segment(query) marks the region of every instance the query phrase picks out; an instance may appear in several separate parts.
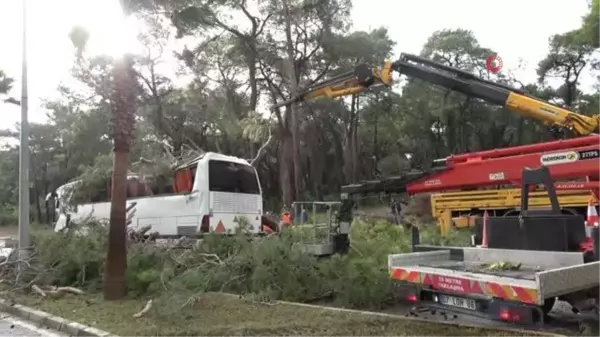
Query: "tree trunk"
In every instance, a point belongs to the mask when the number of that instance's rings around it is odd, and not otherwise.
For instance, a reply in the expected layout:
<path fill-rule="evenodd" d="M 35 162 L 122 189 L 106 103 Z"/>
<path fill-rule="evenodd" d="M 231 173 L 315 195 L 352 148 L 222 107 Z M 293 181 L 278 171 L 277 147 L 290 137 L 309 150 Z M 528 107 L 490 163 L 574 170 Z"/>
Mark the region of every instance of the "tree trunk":
<path fill-rule="evenodd" d="M 52 225 L 52 219 L 50 219 L 50 209 L 49 205 L 46 201 L 46 199 L 45 199 L 49 192 L 48 166 L 48 162 L 44 162 L 43 175 L 43 193 L 45 209 L 45 218 L 43 223 L 50 225 Z M 54 161 L 54 159 L 52 156 L 51 160 Z"/>
<path fill-rule="evenodd" d="M 352 155 L 353 155 L 352 159 L 353 163 L 352 170 L 352 176 L 353 182 L 358 181 L 358 169 L 359 171 L 358 157 L 360 152 L 358 136 L 359 113 L 360 107 L 360 96 L 356 94 L 355 114 L 352 116 L 354 117 L 353 122 L 353 138 Z"/>
<path fill-rule="evenodd" d="M 323 179 L 323 173 L 325 170 L 326 160 L 326 156 L 325 152 L 321 150 L 323 142 L 320 135 L 315 134 L 321 131 L 318 129 L 312 131 L 316 133 L 309 138 L 313 138 L 316 140 L 310 145 L 311 153 L 307 159 L 311 175 L 310 179 L 305 180 L 312 182 L 312 186 L 315 200 L 321 200 L 323 195 L 322 191 L 323 185 L 322 183 Z"/>
<path fill-rule="evenodd" d="M 114 79 L 113 116 L 113 136 L 114 152 L 111 191 L 111 203 L 108 248 L 104 276 L 103 291 L 105 300 L 116 300 L 125 297 L 127 292 L 126 283 L 127 255 L 126 240 L 126 209 L 127 187 L 128 156 L 133 138 L 135 119 L 136 88 L 135 73 L 133 69 L 133 60 L 127 56 L 115 63 L 113 75 Z"/>
<path fill-rule="evenodd" d="M 109 233 L 108 243 L 109 247 L 107 254 L 103 287 L 104 297 L 107 300 L 113 300 L 123 298 L 126 294 L 126 283 L 125 274 L 127 266 L 126 231 L 126 201 L 128 154 L 127 152 L 115 151 L 113 165 L 111 191 L 111 201 Z"/>
<path fill-rule="evenodd" d="M 300 201 L 302 192 L 302 179 L 299 148 L 299 140 L 298 136 L 299 128 L 297 114 L 297 110 L 295 104 L 290 104 L 286 112 L 286 118 L 290 118 L 290 127 L 292 142 L 292 156 L 295 199 Z M 291 25 L 292 18 L 291 15 L 288 0 L 283 0 L 282 3 L 284 13 L 286 42 L 286 48 L 288 59 L 288 73 L 290 85 L 290 91 L 292 98 L 298 93 L 298 79 L 296 75 L 295 60 L 295 51 L 294 42 L 292 38 Z"/>
<path fill-rule="evenodd" d="M 292 107 L 292 120 L 291 124 L 292 130 L 292 160 L 293 166 L 294 188 L 294 192 L 295 201 L 298 201 L 302 199 L 302 172 L 300 160 L 299 137 L 298 139 L 299 128 L 295 108 Z"/>
<path fill-rule="evenodd" d="M 249 72 L 249 84 L 251 92 L 250 93 L 250 105 L 249 107 L 251 111 L 255 111 L 258 100 L 259 91 L 258 90 L 258 82 L 256 78 L 257 76 L 257 66 L 255 46 L 254 45 L 252 49 L 247 55 L 248 60 L 247 65 Z"/>
<path fill-rule="evenodd" d="M 346 127 L 345 125 L 344 143 L 344 147 L 343 151 L 344 155 L 344 174 L 346 183 L 353 183 L 356 179 L 356 173 L 357 167 L 355 162 L 357 154 L 356 155 L 357 149 L 355 142 L 356 140 L 355 133 L 356 129 L 356 125 L 357 96 L 353 94 L 351 101 L 351 108 L 349 113 L 349 117 Z"/>
<path fill-rule="evenodd" d="M 374 122 L 373 128 L 374 126 L 373 133 L 373 151 L 372 164 L 373 166 L 371 175 L 374 176 L 378 173 L 378 168 L 377 166 L 379 158 L 378 131 L 378 119 L 379 109 L 374 109 L 373 114 L 374 112 L 374 119 L 373 124 Z M 379 97 L 377 97 L 377 102 L 379 103 L 380 102 Z"/>
<path fill-rule="evenodd" d="M 40 192 L 39 187 L 37 183 L 35 183 L 34 186 L 34 194 L 37 217 L 37 222 L 40 223 L 42 222 L 42 208 L 40 202 Z"/>
<path fill-rule="evenodd" d="M 293 139 L 291 133 L 285 130 L 282 131 L 281 139 L 279 160 L 280 168 L 280 185 L 281 187 L 282 199 L 284 206 L 290 206 L 294 200 L 295 193 L 293 183 Z"/>

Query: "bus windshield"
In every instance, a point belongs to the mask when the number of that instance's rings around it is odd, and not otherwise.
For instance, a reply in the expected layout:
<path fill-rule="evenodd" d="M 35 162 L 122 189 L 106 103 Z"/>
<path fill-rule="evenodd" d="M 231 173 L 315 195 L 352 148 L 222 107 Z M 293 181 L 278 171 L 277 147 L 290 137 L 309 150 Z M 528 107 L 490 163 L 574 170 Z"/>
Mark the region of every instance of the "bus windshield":
<path fill-rule="evenodd" d="M 260 194 L 260 189 L 257 177 L 256 172 L 252 166 L 225 161 L 217 160 L 210 160 L 208 165 L 209 169 L 209 191 L 216 192 L 242 193 L 249 194 Z"/>

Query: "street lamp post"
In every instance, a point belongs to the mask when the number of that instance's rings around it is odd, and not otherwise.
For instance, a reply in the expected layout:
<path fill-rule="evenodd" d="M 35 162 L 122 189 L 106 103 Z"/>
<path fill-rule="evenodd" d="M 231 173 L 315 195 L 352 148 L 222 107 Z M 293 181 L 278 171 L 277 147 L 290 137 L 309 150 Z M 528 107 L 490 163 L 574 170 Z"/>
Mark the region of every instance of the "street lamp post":
<path fill-rule="evenodd" d="M 27 5 L 26 7 L 27 0 L 22 0 L 22 30 L 23 28 L 22 37 L 22 66 L 21 99 L 20 103 L 21 109 L 20 142 L 19 170 L 19 226 L 18 230 L 19 238 L 19 249 L 20 259 L 24 259 L 28 256 L 29 242 L 30 208 L 29 201 L 29 134 L 28 111 L 28 93 L 27 70 Z"/>

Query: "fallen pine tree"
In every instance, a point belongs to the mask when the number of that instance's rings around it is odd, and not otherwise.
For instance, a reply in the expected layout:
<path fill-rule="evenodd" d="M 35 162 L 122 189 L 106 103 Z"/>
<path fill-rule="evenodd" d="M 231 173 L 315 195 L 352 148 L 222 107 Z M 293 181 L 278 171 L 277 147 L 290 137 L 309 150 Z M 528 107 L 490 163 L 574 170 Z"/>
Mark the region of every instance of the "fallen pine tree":
<path fill-rule="evenodd" d="M 284 229 L 278 235 L 252 240 L 242 231 L 232 236 L 208 235 L 198 245 L 189 245 L 190 249 L 174 249 L 178 245 L 160 246 L 144 240 L 146 228 L 141 228 L 139 233 L 129 233 L 127 282 L 130 296 L 152 298 L 155 307 L 164 312 L 173 314 L 190 303 L 199 294 L 207 292 L 226 292 L 255 297 L 261 301 L 282 300 L 301 302 L 328 301 L 342 306 L 356 308 L 382 308 L 394 302 L 394 288 L 387 272 L 387 254 L 408 251 L 410 246 L 408 231 L 387 222 L 367 223 L 357 222 L 352 226 L 351 239 L 352 245 L 350 253 L 343 256 L 335 255 L 327 259 L 318 259 L 291 248 L 302 234 L 302 228 Z M 34 232 L 32 252 L 25 269 L 18 271 L 15 261 L 0 265 L 0 276 L 6 290 L 28 292 L 47 297 L 68 295 L 64 287 L 73 287 L 89 294 L 100 290 L 107 237 L 106 226 L 92 221 L 87 221 L 85 235 L 79 235 L 77 230 L 60 233 L 42 231 Z M 435 244 L 451 243 L 456 244 L 467 243 L 466 236 L 442 238 L 435 227 L 423 225 L 423 241 Z M 149 309 L 139 315 L 144 315 Z"/>

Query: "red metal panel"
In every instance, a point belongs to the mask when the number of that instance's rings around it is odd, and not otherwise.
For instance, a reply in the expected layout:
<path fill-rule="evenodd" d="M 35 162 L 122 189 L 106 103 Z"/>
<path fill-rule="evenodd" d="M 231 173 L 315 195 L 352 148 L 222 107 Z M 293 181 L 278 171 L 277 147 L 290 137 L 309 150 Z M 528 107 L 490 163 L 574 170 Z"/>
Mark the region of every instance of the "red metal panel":
<path fill-rule="evenodd" d="M 476 162 L 465 162 L 457 164 L 452 167 L 407 184 L 407 193 L 418 193 L 479 187 L 502 185 L 519 185 L 523 168 L 527 167 L 536 168 L 541 166 L 541 156 L 568 151 L 600 151 L 600 143 L 595 144 L 549 152 L 521 155 L 512 157 L 487 159 Z M 588 177 L 596 177 L 600 176 L 600 171 L 597 158 L 547 165 L 554 180 L 564 180 Z"/>
<path fill-rule="evenodd" d="M 495 283 L 489 282 L 487 282 L 487 287 L 492 291 L 496 298 L 497 297 L 503 299 L 507 299 L 507 295 L 504 291 L 503 287 L 500 285 Z"/>
<path fill-rule="evenodd" d="M 600 136 L 596 135 L 592 135 L 593 136 L 580 137 L 568 140 L 561 140 L 528 145 L 482 151 L 456 155 L 453 155 L 446 158 L 446 162 L 449 166 L 463 162 L 469 161 L 474 159 L 479 160 L 527 154 L 552 151 L 568 149 L 576 147 L 580 147 L 588 145 L 597 145 L 600 141 Z"/>
<path fill-rule="evenodd" d="M 531 295 L 526 289 L 520 287 L 514 286 L 512 286 L 512 288 L 515 292 L 517 296 L 517 297 L 521 302 L 530 303 L 535 303 L 536 299 L 533 297 Z"/>

